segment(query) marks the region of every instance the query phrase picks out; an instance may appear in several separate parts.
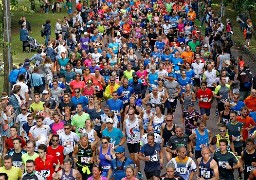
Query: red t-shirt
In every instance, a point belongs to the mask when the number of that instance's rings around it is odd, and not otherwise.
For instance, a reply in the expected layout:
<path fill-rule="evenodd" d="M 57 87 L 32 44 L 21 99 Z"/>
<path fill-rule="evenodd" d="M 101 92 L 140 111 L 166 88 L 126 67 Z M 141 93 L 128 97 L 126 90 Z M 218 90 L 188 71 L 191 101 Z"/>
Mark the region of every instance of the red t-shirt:
<path fill-rule="evenodd" d="M 201 99 L 202 97 L 203 101 L 199 101 L 199 107 L 202 108 L 210 109 L 211 107 L 211 102 L 208 102 L 208 100 L 212 98 L 213 94 L 211 90 L 208 88 L 207 87 L 205 91 L 204 91 L 201 89 L 200 88 L 197 92 L 197 98 L 200 99 Z"/>
<path fill-rule="evenodd" d="M 248 133 L 249 133 L 247 129 L 245 129 L 251 126 L 254 126 L 255 124 L 254 120 L 250 117 L 248 116 L 245 118 L 241 117 L 243 116 L 238 116 L 237 119 L 237 121 L 243 123 L 244 125 L 242 131 L 242 135 L 244 142 L 248 137 Z"/>
<path fill-rule="evenodd" d="M 6 139 L 5 142 L 5 147 L 8 151 L 9 150 L 14 148 L 13 141 L 14 138 L 11 137 L 10 137 Z M 16 137 L 15 138 L 20 138 L 22 142 L 21 148 L 22 147 L 23 149 L 26 145 L 26 142 L 25 141 L 22 137 L 18 136 Z"/>
<path fill-rule="evenodd" d="M 64 155 L 63 153 L 64 147 L 60 145 L 58 145 L 58 147 L 54 149 L 52 146 L 49 146 L 47 149 L 47 154 L 50 155 L 54 157 L 54 159 L 56 159 L 60 161 L 60 164 L 63 164 L 64 159 Z"/>
<path fill-rule="evenodd" d="M 58 164 L 58 160 L 54 158 L 54 157 L 50 155 L 46 155 L 46 160 L 44 161 L 39 157 L 38 156 L 35 160 L 35 170 L 39 171 L 44 178 L 45 176 L 47 180 L 52 180 L 52 175 L 54 172 L 54 164 Z"/>

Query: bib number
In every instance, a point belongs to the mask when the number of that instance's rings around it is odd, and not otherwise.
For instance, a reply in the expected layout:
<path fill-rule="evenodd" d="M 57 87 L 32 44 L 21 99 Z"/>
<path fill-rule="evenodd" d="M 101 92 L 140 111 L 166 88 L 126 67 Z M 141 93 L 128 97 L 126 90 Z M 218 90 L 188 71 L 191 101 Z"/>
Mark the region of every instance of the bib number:
<path fill-rule="evenodd" d="M 185 167 L 179 167 L 181 168 L 177 168 L 177 171 L 181 174 L 186 174 L 187 170 L 187 168 Z"/>
<path fill-rule="evenodd" d="M 50 170 L 42 170 L 41 173 L 41 175 L 45 178 L 50 176 Z"/>
<path fill-rule="evenodd" d="M 84 163 L 89 163 L 90 162 L 90 158 L 88 157 L 81 157 L 81 162 Z"/>

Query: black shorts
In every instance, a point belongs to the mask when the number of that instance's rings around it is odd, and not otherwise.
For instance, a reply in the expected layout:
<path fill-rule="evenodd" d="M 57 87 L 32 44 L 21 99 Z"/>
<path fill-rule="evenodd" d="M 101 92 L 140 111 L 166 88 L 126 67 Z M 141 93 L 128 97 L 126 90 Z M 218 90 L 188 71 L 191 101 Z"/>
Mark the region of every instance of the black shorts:
<path fill-rule="evenodd" d="M 201 85 L 201 83 L 200 78 L 194 78 L 193 85 L 196 87 L 200 87 Z"/>
<path fill-rule="evenodd" d="M 201 150 L 195 150 L 195 158 L 196 160 L 201 157 L 202 157 Z"/>
<path fill-rule="evenodd" d="M 239 146 L 241 147 L 234 147 L 235 151 L 236 153 L 237 151 L 237 155 L 240 156 L 241 156 L 241 154 L 243 150 L 243 146 Z"/>
<path fill-rule="evenodd" d="M 150 172 L 144 170 L 145 174 L 147 179 L 150 179 L 154 176 L 159 178 L 160 180 L 160 177 L 161 171 L 159 170 L 150 171 Z"/>
<path fill-rule="evenodd" d="M 130 144 L 132 143 L 127 143 L 127 145 L 129 153 L 139 153 L 140 149 L 140 143 Z"/>
<path fill-rule="evenodd" d="M 207 114 L 206 115 L 206 116 L 210 116 L 210 109 L 202 108 L 200 108 L 201 115 Z"/>

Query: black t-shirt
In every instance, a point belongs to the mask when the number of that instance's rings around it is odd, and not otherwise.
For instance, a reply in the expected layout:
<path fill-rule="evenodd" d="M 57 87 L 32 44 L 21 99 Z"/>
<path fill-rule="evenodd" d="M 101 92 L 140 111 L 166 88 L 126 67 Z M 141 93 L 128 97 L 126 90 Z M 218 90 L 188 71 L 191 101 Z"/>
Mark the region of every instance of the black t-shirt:
<path fill-rule="evenodd" d="M 157 37 L 156 33 L 150 33 L 149 32 L 148 37 L 150 41 L 150 45 L 153 46 L 155 45 L 156 40 L 150 40 L 152 39 L 156 39 Z"/>
<path fill-rule="evenodd" d="M 64 108 L 66 107 L 70 107 L 71 109 L 71 111 L 75 111 L 76 108 L 72 102 L 66 103 L 65 103 L 62 101 L 61 101 L 58 108 L 60 109 L 61 113 L 64 112 Z"/>
<path fill-rule="evenodd" d="M 167 144 L 172 150 L 176 150 L 177 148 L 178 147 L 183 146 L 187 148 L 187 146 L 189 142 L 189 138 L 188 136 L 184 134 L 182 137 L 179 137 L 175 135 L 176 136 L 171 136 Z"/>

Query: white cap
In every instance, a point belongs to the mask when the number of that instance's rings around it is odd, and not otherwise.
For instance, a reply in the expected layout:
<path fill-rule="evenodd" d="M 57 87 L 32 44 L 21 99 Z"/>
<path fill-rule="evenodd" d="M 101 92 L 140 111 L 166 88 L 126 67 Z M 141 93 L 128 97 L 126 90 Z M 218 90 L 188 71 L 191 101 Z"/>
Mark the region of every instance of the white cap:
<path fill-rule="evenodd" d="M 110 123 L 113 124 L 114 122 L 115 121 L 111 118 L 107 118 L 106 121 L 106 123 Z"/>
<path fill-rule="evenodd" d="M 46 90 L 45 90 L 41 93 L 44 94 L 48 94 L 50 92 Z"/>

